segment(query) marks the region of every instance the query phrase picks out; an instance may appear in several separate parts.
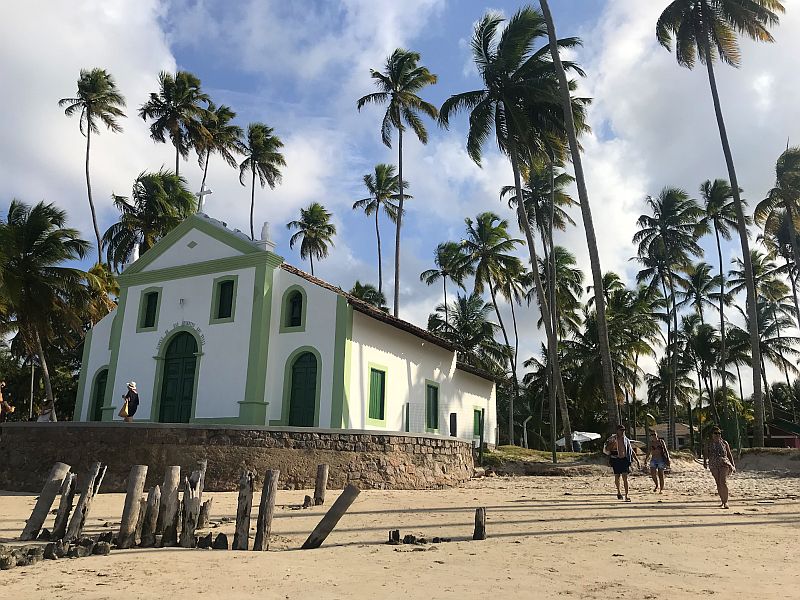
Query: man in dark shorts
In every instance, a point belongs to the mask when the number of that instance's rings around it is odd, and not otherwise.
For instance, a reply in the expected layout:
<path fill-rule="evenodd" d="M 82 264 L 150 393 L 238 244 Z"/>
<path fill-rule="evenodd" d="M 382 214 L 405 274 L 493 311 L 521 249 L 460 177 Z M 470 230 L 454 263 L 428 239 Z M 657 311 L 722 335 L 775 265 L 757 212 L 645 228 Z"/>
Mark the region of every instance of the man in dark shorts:
<path fill-rule="evenodd" d="M 625 502 L 630 502 L 629 493 L 628 476 L 632 462 L 635 460 L 638 468 L 642 468 L 635 453 L 630 440 L 626 435 L 626 428 L 621 424 L 617 426 L 616 434 L 611 436 L 607 441 L 605 447 L 605 452 L 610 455 L 610 464 L 613 470 L 617 492 L 617 498 L 623 500 L 623 495 L 620 488 L 620 478 L 622 478 L 624 489 L 624 497 Z"/>

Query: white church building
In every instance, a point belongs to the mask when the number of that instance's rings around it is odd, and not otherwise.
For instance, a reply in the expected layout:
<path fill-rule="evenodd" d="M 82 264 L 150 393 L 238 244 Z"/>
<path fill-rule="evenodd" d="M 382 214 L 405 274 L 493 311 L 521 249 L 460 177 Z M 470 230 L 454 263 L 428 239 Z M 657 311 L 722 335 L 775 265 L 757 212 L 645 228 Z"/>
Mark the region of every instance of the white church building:
<path fill-rule="evenodd" d="M 265 231 L 257 242 L 200 213 L 184 221 L 123 271 L 119 278 L 120 292 L 117 308 L 87 332 L 74 417 L 76 421 L 116 421 L 128 380 L 135 380 L 141 401 L 135 421 L 305 427 L 456 435 L 463 439 L 478 439 L 481 413 L 485 420 L 485 441 L 496 442 L 495 384 L 489 375 L 460 362 L 454 348 L 441 338 L 376 308 L 282 261 Z"/>

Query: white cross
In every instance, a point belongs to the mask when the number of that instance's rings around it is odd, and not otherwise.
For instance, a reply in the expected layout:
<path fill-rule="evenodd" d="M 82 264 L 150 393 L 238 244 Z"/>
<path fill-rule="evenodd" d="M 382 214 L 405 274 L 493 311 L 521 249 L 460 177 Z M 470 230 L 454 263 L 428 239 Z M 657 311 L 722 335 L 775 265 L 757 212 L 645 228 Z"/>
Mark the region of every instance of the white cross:
<path fill-rule="evenodd" d="M 205 199 L 205 196 L 213 193 L 212 189 L 207 189 L 203 183 L 201 190 L 195 194 L 198 198 L 198 211 L 199 213 L 203 212 Z"/>

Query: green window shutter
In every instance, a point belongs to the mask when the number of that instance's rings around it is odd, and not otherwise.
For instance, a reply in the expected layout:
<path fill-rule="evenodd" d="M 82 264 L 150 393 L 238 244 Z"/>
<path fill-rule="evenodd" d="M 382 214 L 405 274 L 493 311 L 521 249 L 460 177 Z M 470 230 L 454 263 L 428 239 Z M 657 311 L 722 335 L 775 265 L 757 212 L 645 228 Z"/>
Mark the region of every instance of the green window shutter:
<path fill-rule="evenodd" d="M 155 326 L 158 300 L 158 292 L 150 292 L 146 294 L 145 301 L 145 308 L 142 326 L 146 328 L 153 327 Z"/>
<path fill-rule="evenodd" d="M 385 413 L 385 373 L 377 369 L 370 369 L 370 384 L 369 411 L 368 416 L 370 419 L 383 420 Z"/>
<path fill-rule="evenodd" d="M 438 416 L 438 387 L 431 385 L 426 385 L 426 427 L 429 429 L 439 429 Z"/>
<path fill-rule="evenodd" d="M 476 437 L 480 435 L 481 417 L 481 411 L 477 409 L 473 410 L 474 416 L 474 422 L 473 433 Z"/>
<path fill-rule="evenodd" d="M 219 283 L 217 313 L 216 318 L 221 319 L 230 318 L 232 314 L 234 283 L 232 280 L 227 280 Z"/>
<path fill-rule="evenodd" d="M 303 297 L 301 293 L 295 290 L 290 296 L 288 300 L 287 322 L 285 326 L 292 327 L 298 327 L 302 325 L 303 301 Z"/>

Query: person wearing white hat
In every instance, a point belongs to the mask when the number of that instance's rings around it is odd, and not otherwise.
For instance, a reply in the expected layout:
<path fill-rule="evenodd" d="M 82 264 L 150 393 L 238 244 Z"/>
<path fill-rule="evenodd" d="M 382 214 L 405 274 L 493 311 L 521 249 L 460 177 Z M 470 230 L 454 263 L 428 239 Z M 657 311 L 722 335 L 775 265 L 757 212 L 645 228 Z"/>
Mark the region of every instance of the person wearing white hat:
<path fill-rule="evenodd" d="M 124 405 L 120 411 L 120 414 L 125 422 L 133 422 L 133 418 L 139 406 L 139 398 L 135 381 L 130 381 L 127 384 L 128 391 L 122 397 L 124 401 Z"/>

